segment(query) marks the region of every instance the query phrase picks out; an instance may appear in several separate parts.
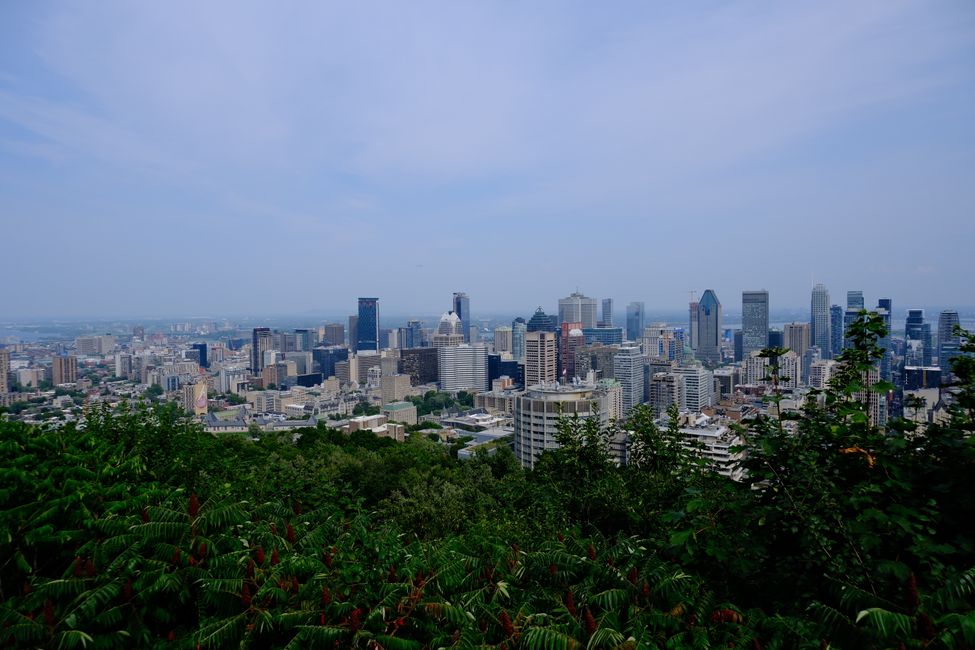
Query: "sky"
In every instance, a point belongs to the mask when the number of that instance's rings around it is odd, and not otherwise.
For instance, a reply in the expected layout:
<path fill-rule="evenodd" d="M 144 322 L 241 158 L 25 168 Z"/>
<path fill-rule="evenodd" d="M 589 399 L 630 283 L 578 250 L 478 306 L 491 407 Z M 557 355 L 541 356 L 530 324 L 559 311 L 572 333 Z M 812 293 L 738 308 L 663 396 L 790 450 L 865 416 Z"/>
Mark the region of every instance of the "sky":
<path fill-rule="evenodd" d="M 773 308 L 808 306 L 811 282 L 824 282 L 840 305 L 848 288 L 893 297 L 896 305 L 975 306 L 975 4 L 971 0 L 756 2 L 256 2 L 41 2 L 9 0 L 0 11 L 0 318 L 337 312 L 354 313 L 357 296 L 379 296 L 384 313 L 434 313 L 449 309 L 452 291 L 467 291 L 473 312 L 526 312 L 579 289 L 587 295 L 667 309 L 685 306 L 690 292 L 713 288 L 727 308 L 739 307 L 742 289 L 768 288 Z"/>

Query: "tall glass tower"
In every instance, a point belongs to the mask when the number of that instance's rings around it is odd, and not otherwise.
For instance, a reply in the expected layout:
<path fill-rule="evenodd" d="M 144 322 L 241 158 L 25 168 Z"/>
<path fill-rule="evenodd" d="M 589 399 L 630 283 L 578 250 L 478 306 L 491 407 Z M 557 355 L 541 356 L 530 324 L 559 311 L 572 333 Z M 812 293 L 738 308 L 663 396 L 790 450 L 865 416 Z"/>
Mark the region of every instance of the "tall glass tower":
<path fill-rule="evenodd" d="M 633 301 L 627 306 L 626 315 L 626 338 L 630 341 L 639 341 L 643 335 L 643 331 L 645 326 L 645 306 L 644 302 Z"/>
<path fill-rule="evenodd" d="M 715 365 L 721 363 L 721 339 L 722 333 L 721 329 L 722 311 L 721 304 L 713 290 L 707 289 L 698 302 L 697 312 L 698 318 L 698 339 L 697 355 L 699 359 L 708 364 Z"/>
<path fill-rule="evenodd" d="M 379 351 L 379 327 L 378 298 L 369 298 L 359 297 L 358 302 L 357 339 L 356 351 Z"/>
<path fill-rule="evenodd" d="M 470 303 L 468 295 L 463 292 L 455 292 L 453 295 L 453 311 L 462 322 L 463 334 L 465 343 L 470 343 L 470 330 L 471 326 L 470 311 Z"/>
<path fill-rule="evenodd" d="M 829 292 L 823 284 L 819 283 L 812 289 L 810 320 L 812 345 L 819 347 L 823 359 L 832 359 L 832 354 L 830 330 L 830 315 L 829 311 L 830 303 Z"/>

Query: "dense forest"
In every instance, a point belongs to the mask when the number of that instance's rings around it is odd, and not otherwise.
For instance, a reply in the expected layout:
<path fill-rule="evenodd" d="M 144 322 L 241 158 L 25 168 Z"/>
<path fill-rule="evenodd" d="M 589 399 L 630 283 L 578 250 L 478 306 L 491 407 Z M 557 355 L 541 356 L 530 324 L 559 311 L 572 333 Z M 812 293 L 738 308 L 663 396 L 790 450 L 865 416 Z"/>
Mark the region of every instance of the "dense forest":
<path fill-rule="evenodd" d="M 445 447 L 418 434 L 401 444 L 360 432 L 345 435 L 324 426 L 256 441 L 207 434 L 172 407 L 152 404 L 136 410 L 91 411 L 82 426 L 51 429 L 0 421 L 0 643 L 10 647 L 127 647 L 526 648 L 975 648 L 975 359 L 956 359 L 957 394 L 950 421 L 918 431 L 914 423 L 896 420 L 882 431 L 871 425 L 862 395 L 888 388 L 863 386 L 866 370 L 876 363 L 882 324 L 865 314 L 854 326 L 839 376 L 800 414 L 793 415 L 794 433 L 778 419 L 758 418 L 744 428 L 747 480 L 736 483 L 719 476 L 683 445 L 676 426 L 659 427 L 639 409 L 625 426 L 633 434 L 629 464 L 617 468 L 608 454 L 607 435 L 585 421 L 565 419 L 560 434 L 561 449 L 544 455 L 535 471 L 523 471 L 507 450 L 458 462 Z"/>

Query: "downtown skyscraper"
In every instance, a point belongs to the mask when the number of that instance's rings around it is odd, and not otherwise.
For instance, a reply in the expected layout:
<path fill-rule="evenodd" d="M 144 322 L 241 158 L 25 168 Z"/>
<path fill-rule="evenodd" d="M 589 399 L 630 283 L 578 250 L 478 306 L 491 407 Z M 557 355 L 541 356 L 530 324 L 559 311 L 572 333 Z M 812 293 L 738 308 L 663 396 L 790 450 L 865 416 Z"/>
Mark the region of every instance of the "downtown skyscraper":
<path fill-rule="evenodd" d="M 634 301 L 627 306 L 626 313 L 626 339 L 630 341 L 638 341 L 642 337 L 645 324 L 645 306 L 644 302 Z"/>
<path fill-rule="evenodd" d="M 820 283 L 813 288 L 811 296 L 810 313 L 811 341 L 813 346 L 818 347 L 822 358 L 827 359 L 832 358 L 830 316 L 830 302 L 829 293 L 824 284 Z"/>
<path fill-rule="evenodd" d="M 707 289 L 697 303 L 696 314 L 696 321 L 697 333 L 696 337 L 692 336 L 696 340 L 697 346 L 696 350 L 697 358 L 707 364 L 716 365 L 721 362 L 721 333 L 722 310 L 721 304 L 713 290 Z"/>
<path fill-rule="evenodd" d="M 742 291 L 742 355 L 745 359 L 753 352 L 760 351 L 768 346 L 769 328 L 769 295 L 767 290 Z"/>
<path fill-rule="evenodd" d="M 380 351 L 378 298 L 360 297 L 358 301 L 358 314 L 356 326 L 356 351 Z"/>
<path fill-rule="evenodd" d="M 453 311 L 461 321 L 463 329 L 464 342 L 470 343 L 471 339 L 470 328 L 471 330 L 470 301 L 468 295 L 464 292 L 455 292 L 453 295 Z"/>

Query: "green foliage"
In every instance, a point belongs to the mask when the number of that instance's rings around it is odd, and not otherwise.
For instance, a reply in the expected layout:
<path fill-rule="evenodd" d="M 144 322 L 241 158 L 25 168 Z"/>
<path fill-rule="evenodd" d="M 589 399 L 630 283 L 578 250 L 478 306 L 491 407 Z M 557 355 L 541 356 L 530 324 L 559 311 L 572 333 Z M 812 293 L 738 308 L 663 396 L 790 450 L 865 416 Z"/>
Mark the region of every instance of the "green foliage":
<path fill-rule="evenodd" d="M 559 449 L 543 453 L 533 472 L 523 471 L 507 447 L 460 462 L 442 445 L 417 434 L 400 444 L 365 431 L 347 435 L 324 425 L 250 440 L 209 435 L 173 407 L 149 404 L 134 410 L 90 410 L 82 425 L 51 429 L 0 421 L 0 644 L 22 647 L 172 647 L 511 648 L 655 648 L 659 647 L 866 648 L 975 648 L 975 550 L 971 533 L 975 501 L 969 497 L 975 458 L 972 421 L 975 372 L 966 356 L 956 362 L 955 404 L 947 422 L 920 431 L 910 421 L 879 428 L 868 418 L 870 398 L 887 390 L 869 379 L 883 331 L 875 316 L 864 312 L 850 330 L 854 348 L 843 353 L 838 379 L 797 418 L 761 418 L 742 424 L 748 479 L 738 484 L 719 475 L 682 440 L 675 411 L 662 427 L 643 409 L 605 431 L 585 419 L 563 419 L 558 431 Z M 627 465 L 618 468 L 611 457 L 628 431 Z M 430 406 L 444 401 L 435 392 L 419 400 Z M 768 379 L 774 388 L 781 379 L 773 362 Z"/>

